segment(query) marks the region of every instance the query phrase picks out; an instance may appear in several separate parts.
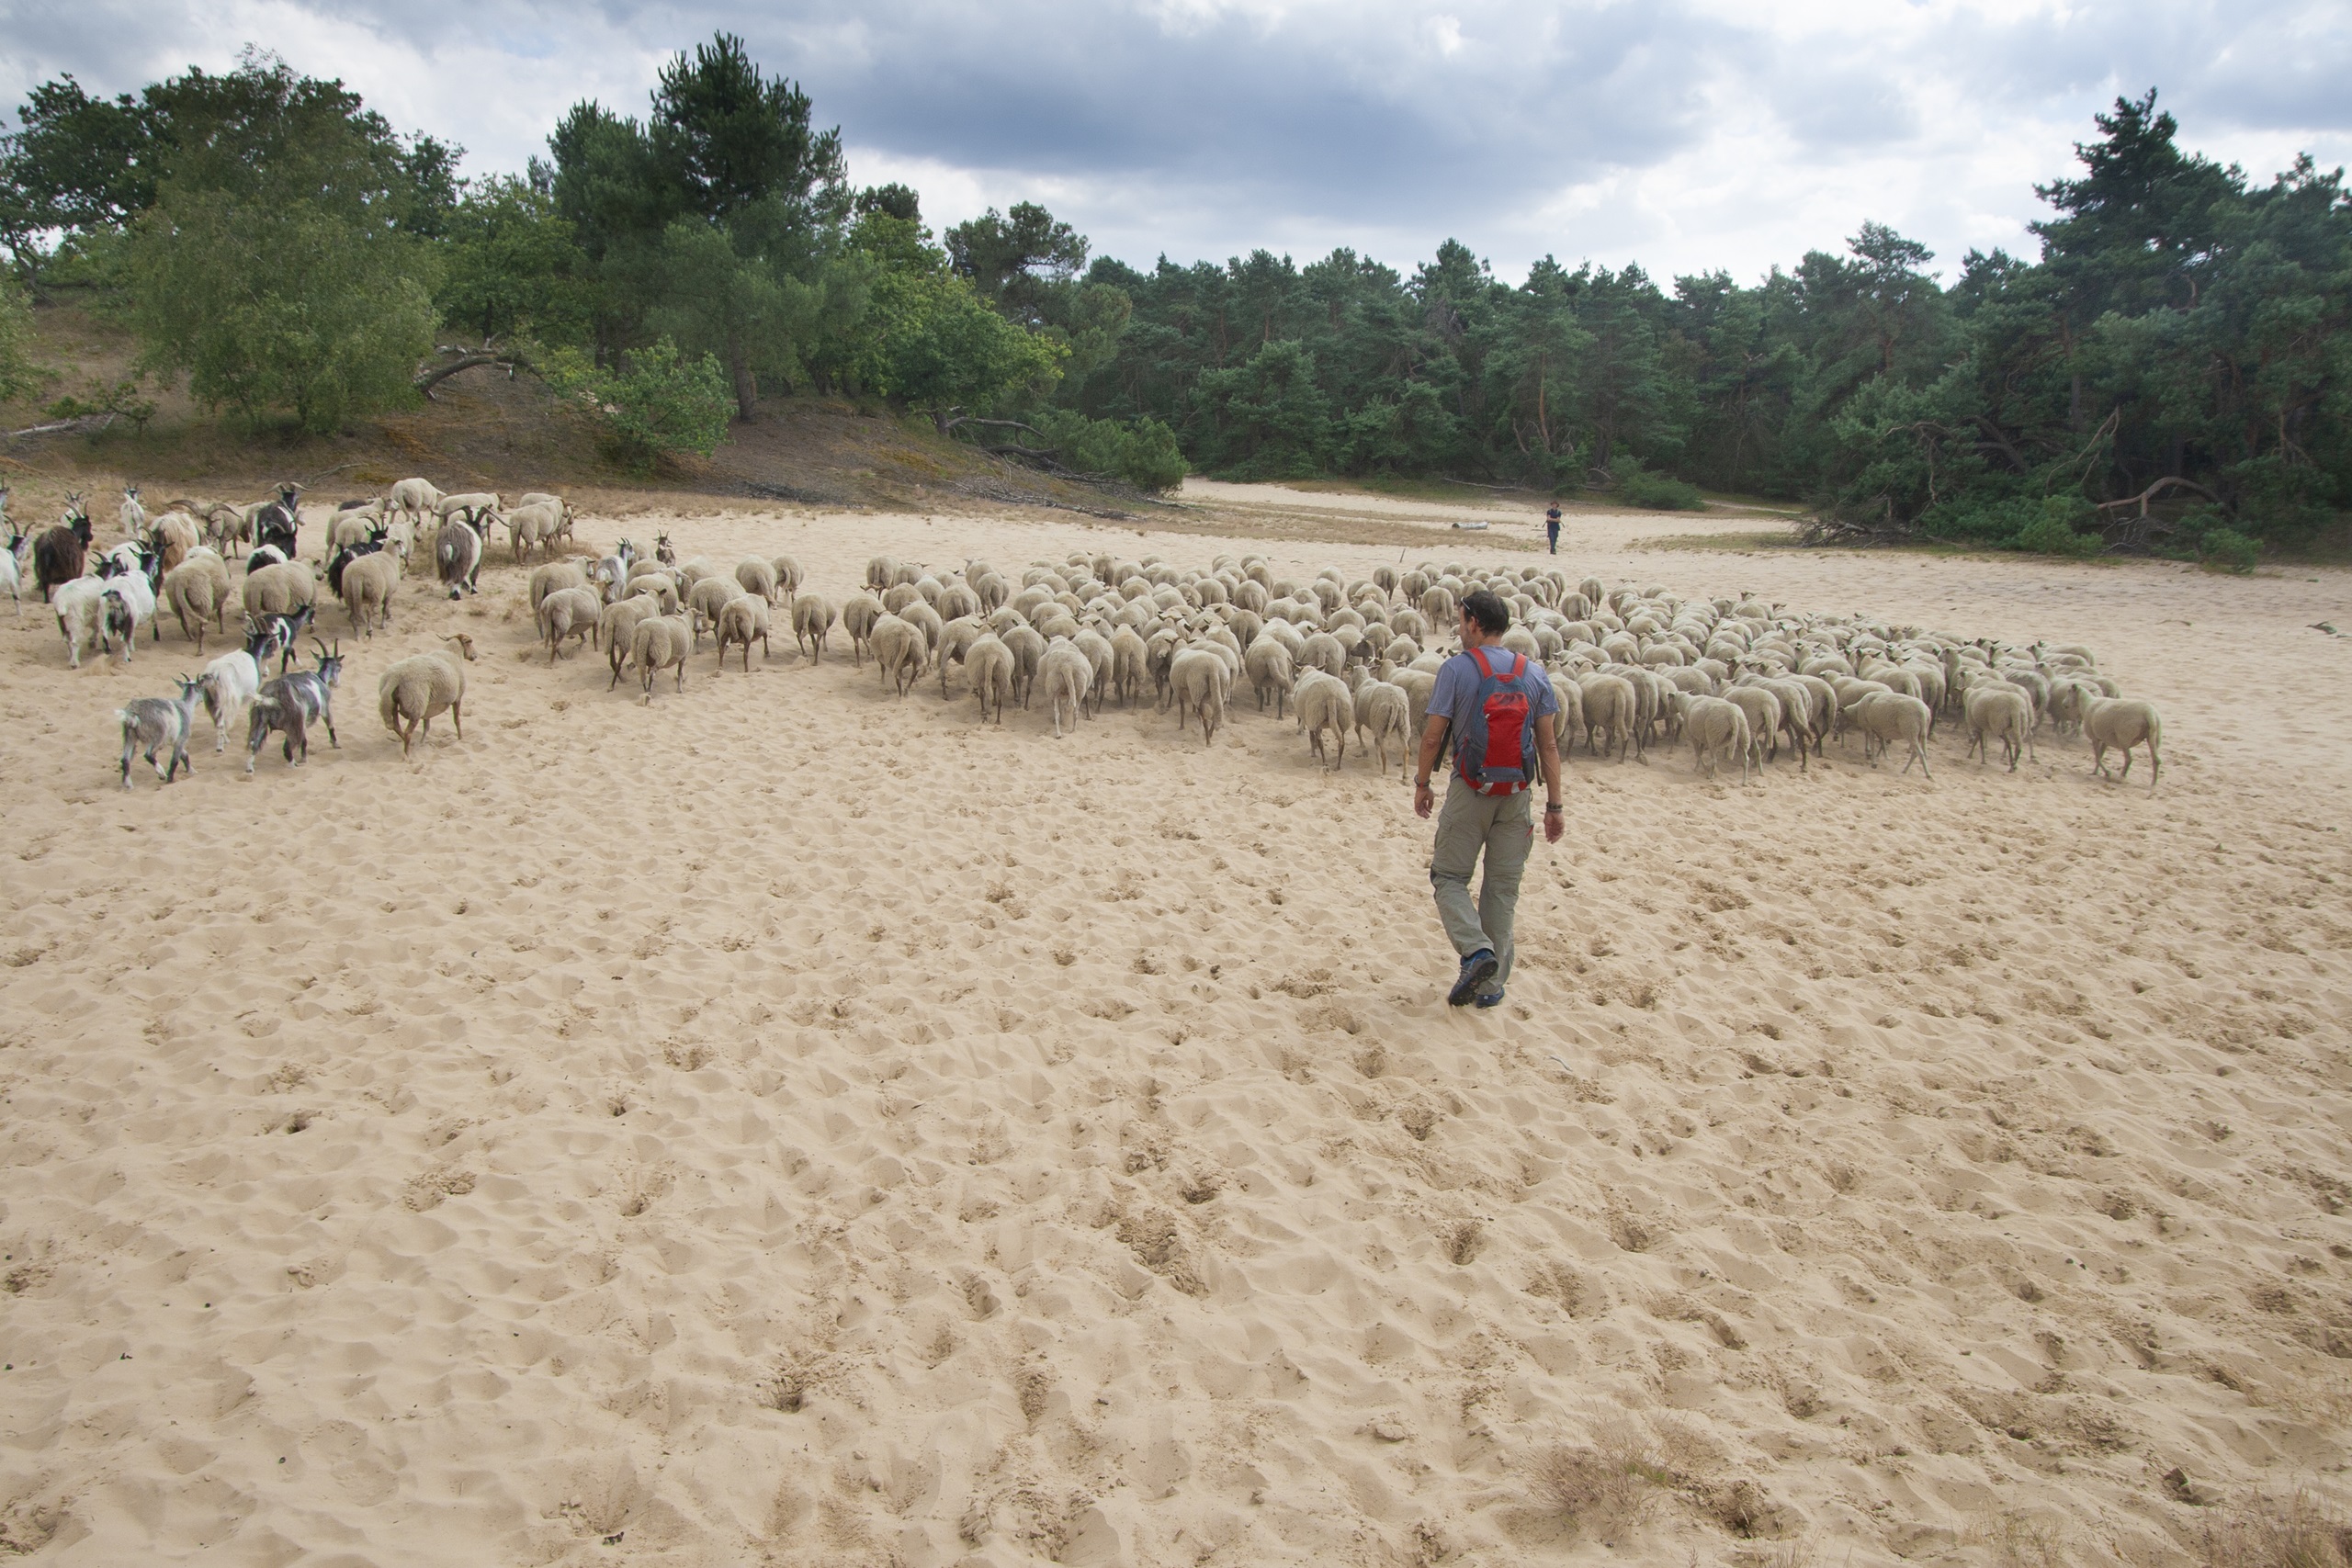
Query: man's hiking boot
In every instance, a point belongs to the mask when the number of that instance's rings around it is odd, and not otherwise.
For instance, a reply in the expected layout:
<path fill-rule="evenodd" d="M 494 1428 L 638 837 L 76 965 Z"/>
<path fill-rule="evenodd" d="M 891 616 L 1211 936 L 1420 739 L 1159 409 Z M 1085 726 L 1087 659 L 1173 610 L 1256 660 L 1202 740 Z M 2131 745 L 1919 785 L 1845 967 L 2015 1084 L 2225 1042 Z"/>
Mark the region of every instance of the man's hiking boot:
<path fill-rule="evenodd" d="M 1480 987 L 1499 970 L 1498 959 L 1491 949 L 1481 949 L 1462 959 L 1459 976 L 1448 997 L 1449 1005 L 1458 1007 L 1469 1004 L 1476 995 Z"/>

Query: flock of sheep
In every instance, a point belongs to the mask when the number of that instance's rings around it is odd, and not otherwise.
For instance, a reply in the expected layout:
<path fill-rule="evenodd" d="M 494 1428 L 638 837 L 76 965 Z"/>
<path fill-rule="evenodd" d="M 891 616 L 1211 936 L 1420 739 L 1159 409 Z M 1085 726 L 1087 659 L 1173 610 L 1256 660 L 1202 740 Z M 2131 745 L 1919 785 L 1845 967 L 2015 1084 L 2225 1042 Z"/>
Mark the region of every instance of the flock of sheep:
<path fill-rule="evenodd" d="M 2085 733 L 2102 777 L 2108 750 L 2148 750 L 2152 789 L 2160 766 L 2161 722 L 2152 705 L 2125 697 L 2082 646 L 2011 646 L 1849 617 L 1794 615 L 1751 599 L 1679 600 L 1660 588 L 1614 590 L 1553 570 L 1497 571 L 1432 564 L 1353 581 L 1329 568 L 1310 581 L 1279 579 L 1261 558 L 1218 558 L 1205 574 L 1100 554 L 1024 568 L 1018 587 L 983 560 L 939 573 L 885 556 L 868 561 L 865 587 L 841 605 L 801 589 L 801 570 L 791 558 L 676 561 L 664 537 L 654 559 L 639 559 L 628 543 L 601 561 L 549 562 L 533 572 L 529 595 L 551 663 L 567 638 L 602 639 L 616 683 L 628 667 L 650 702 L 657 672 L 684 665 L 707 626 L 723 666 L 729 647 L 767 641 L 772 609 L 786 607 L 797 646 L 814 661 L 836 623 L 901 697 L 933 671 L 945 699 L 960 666 L 983 723 L 1043 691 L 1057 739 L 1111 700 L 1131 706 L 1146 694 L 1212 742 L 1240 682 L 1279 718 L 1294 711 L 1314 755 L 1340 768 L 1351 731 L 1382 768 L 1410 765 L 1463 595 L 1482 587 L 1499 594 L 1515 618 L 1502 643 L 1547 669 L 1568 750 L 1579 736 L 1594 756 L 1642 757 L 1651 744 L 1688 739 L 1702 773 L 1736 759 L 1744 779 L 1787 746 L 1801 770 L 1850 728 L 1871 761 L 1896 747 L 1927 773 L 1927 743 L 1940 713 L 1955 716 L 1984 760 L 1997 743 L 2012 773 L 2044 723 Z"/>
<path fill-rule="evenodd" d="M 982 560 L 938 572 L 883 556 L 868 561 L 864 587 L 840 604 L 808 591 L 792 557 L 678 560 L 665 535 L 649 558 L 624 539 L 610 555 L 556 558 L 574 515 L 555 495 L 449 494 L 414 479 L 334 513 L 322 572 L 296 554 L 296 487 L 250 507 L 178 501 L 150 518 L 132 488 L 120 509 L 124 543 L 97 553 L 77 497 L 58 526 L 36 536 L 11 527 L 1 569 L 13 597 L 28 573 L 55 605 L 71 663 L 90 645 L 129 658 L 141 626 L 160 640 L 159 607 L 169 608 L 197 649 L 241 599 L 246 643 L 166 697 L 139 699 L 122 708 L 122 783 L 141 753 L 167 783 L 183 765 L 197 705 L 210 713 L 219 750 L 241 716 L 247 724 L 247 773 L 272 733 L 293 762 L 315 724 L 329 730 L 341 653 L 312 637 L 316 668 L 293 671 L 295 641 L 313 627 L 322 576 L 356 633 L 368 637 L 388 622 L 407 561 L 430 528 L 435 572 L 452 598 L 472 591 L 498 525 L 519 565 L 539 550 L 526 594 L 549 663 L 585 639 L 650 703 L 662 672 L 683 689 L 686 660 L 711 636 L 721 668 L 731 649 L 768 655 L 773 616 L 783 615 L 804 656 L 820 660 L 836 625 L 900 696 L 935 672 L 944 699 L 959 669 L 984 723 L 1043 693 L 1057 739 L 1109 703 L 1152 701 L 1213 742 L 1241 683 L 1279 718 L 1294 715 L 1315 756 L 1340 768 L 1351 732 L 1381 769 L 1412 765 L 1438 667 L 1456 640 L 1461 599 L 1480 587 L 1498 594 L 1513 615 L 1501 644 L 1544 667 L 1558 699 L 1564 754 L 1580 736 L 1594 757 L 1643 758 L 1652 745 L 1687 742 L 1702 774 L 1737 761 L 1743 782 L 1786 749 L 1801 770 L 1850 729 L 1872 763 L 1895 749 L 1927 773 L 1927 744 L 1939 717 L 1954 718 L 1984 761 L 1998 747 L 2013 773 L 2044 724 L 2084 734 L 2101 778 L 2110 751 L 2148 750 L 2150 788 L 2160 772 L 2161 719 L 2149 703 L 2126 697 L 2079 645 L 2018 646 L 1857 617 L 1795 613 L 1749 598 L 1688 599 L 1536 568 L 1384 567 L 1355 581 L 1333 568 L 1299 581 L 1277 576 L 1263 558 L 1219 557 L 1205 573 L 1101 554 L 1027 566 L 1014 581 Z M 452 648 L 399 660 L 379 682 L 379 715 L 406 751 L 443 711 L 459 727 L 471 638 L 451 637 Z M 251 544 L 239 595 L 223 550 Z"/>

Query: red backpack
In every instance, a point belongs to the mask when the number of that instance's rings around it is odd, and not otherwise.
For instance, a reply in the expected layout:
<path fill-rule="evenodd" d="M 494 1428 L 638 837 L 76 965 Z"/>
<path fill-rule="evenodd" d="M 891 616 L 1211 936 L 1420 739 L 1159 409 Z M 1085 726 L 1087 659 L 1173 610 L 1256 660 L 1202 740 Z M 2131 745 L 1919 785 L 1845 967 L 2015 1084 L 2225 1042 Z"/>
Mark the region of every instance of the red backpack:
<path fill-rule="evenodd" d="M 1456 725 L 1453 744 L 1455 772 L 1475 792 L 1486 795 L 1507 795 L 1527 790 L 1532 781 L 1532 761 L 1534 750 L 1534 718 L 1527 693 L 1517 684 L 1526 671 L 1526 659 L 1514 651 L 1509 674 L 1498 675 L 1484 647 L 1466 650 L 1481 673 L 1475 705 Z"/>

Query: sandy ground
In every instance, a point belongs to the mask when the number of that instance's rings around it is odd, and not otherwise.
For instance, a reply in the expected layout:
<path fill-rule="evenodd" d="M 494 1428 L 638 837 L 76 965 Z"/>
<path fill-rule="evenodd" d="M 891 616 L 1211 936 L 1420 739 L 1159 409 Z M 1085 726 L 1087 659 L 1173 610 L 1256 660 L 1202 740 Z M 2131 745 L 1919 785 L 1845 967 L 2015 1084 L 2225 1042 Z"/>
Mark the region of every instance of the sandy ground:
<path fill-rule="evenodd" d="M 2049 739 L 2020 773 L 1979 770 L 1939 735 L 1932 782 L 1840 756 L 1745 787 L 1695 779 L 1686 752 L 1571 768 L 1569 839 L 1532 865 L 1510 1005 L 1458 1014 L 1402 776 L 1317 772 L 1291 725 L 1244 711 L 1210 750 L 1156 714 L 1113 711 L 1057 743 L 1043 707 L 983 731 L 963 690 L 890 698 L 845 658 L 773 657 L 640 703 L 593 657 L 529 663 L 521 573 L 501 563 L 463 607 L 406 584 L 392 632 L 354 644 L 337 728 L 301 771 L 199 750 L 193 781 L 118 790 L 113 707 L 198 663 L 175 629 L 125 669 L 69 671 L 46 615 L 0 621 L 0 765 L 9 836 L 0 982 L 0 1546 L 44 1562 L 887 1564 L 2188 1563 L 2249 1498 L 2342 1489 L 2352 1410 L 2352 913 L 2345 900 L 2352 645 L 2307 627 L 2352 624 L 2352 580 L 1901 556 L 1624 550 L 1659 521 L 1572 519 L 1566 563 L 1578 573 L 1892 615 L 1977 635 L 2083 640 L 2168 723 L 2162 788 L 2099 784 L 2079 742 Z M 876 549 L 938 564 L 1152 552 L 1191 567 L 1251 544 L 1059 520 L 730 514 L 671 524 L 686 554 L 791 551 L 837 599 Z M 460 626 L 481 639 L 465 728 L 405 763 L 372 711 L 382 665 Z M 1280 542 L 1277 570 L 1363 572 L 1398 549 Z M 1526 561 L 1453 538 L 1413 558 Z"/>

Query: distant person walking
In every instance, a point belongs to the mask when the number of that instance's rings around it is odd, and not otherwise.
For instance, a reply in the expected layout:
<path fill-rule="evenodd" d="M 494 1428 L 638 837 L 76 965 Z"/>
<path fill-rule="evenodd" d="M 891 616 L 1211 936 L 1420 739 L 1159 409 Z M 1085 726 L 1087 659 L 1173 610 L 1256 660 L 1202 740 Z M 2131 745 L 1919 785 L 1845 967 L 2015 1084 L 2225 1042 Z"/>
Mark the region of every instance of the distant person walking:
<path fill-rule="evenodd" d="M 1549 506 L 1545 514 L 1545 526 L 1550 553 L 1556 556 L 1562 520 L 1561 509 L 1556 502 Z"/>
<path fill-rule="evenodd" d="M 1414 809 L 1424 819 L 1432 812 L 1431 772 L 1451 738 L 1453 761 L 1442 811 L 1438 818 L 1430 874 L 1440 919 L 1461 961 L 1458 976 L 1448 996 L 1450 1005 L 1498 1006 L 1512 966 L 1515 905 L 1533 835 L 1530 790 L 1538 768 L 1546 796 L 1544 819 L 1546 842 L 1557 842 L 1564 831 L 1561 772 L 1555 733 L 1558 701 L 1542 667 L 1498 643 L 1509 626 L 1509 611 L 1496 593 L 1479 588 L 1462 601 L 1460 630 L 1464 651 L 1444 661 L 1432 688 L 1416 777 Z M 1468 884 L 1483 857 L 1483 877 L 1475 903 Z"/>

